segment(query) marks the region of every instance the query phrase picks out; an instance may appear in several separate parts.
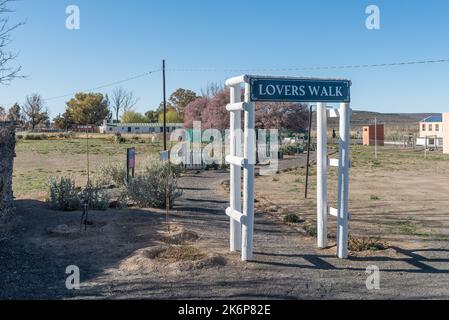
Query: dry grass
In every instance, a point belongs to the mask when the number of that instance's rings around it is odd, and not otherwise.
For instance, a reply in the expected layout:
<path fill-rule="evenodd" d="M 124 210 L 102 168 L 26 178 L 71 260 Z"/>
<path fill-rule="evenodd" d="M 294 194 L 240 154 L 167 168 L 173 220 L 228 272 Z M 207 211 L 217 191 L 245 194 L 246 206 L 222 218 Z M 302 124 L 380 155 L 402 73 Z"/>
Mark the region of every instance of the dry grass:
<path fill-rule="evenodd" d="M 167 260 L 172 261 L 197 261 L 206 258 L 206 255 L 197 248 L 193 246 L 182 245 L 180 246 L 170 246 L 164 251 L 158 255 L 158 258 Z"/>
<path fill-rule="evenodd" d="M 385 250 L 389 248 L 389 246 L 387 242 L 382 240 L 378 238 L 372 238 L 360 237 L 362 238 L 349 237 L 349 250 L 353 252 L 372 251 L 374 251 Z"/>

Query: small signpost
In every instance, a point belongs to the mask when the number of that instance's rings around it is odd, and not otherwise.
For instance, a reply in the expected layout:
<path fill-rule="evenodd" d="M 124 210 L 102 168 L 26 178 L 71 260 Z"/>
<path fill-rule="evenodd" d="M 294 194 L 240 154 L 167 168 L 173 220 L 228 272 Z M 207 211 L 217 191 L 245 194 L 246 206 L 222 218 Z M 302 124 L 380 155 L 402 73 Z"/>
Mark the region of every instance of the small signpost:
<path fill-rule="evenodd" d="M 350 93 L 351 81 L 342 79 L 329 79 L 257 76 L 243 75 L 226 80 L 226 86 L 230 88 L 230 103 L 225 107 L 230 113 L 230 155 L 225 158 L 230 165 L 230 206 L 225 212 L 230 218 L 230 251 L 241 251 L 242 261 L 253 260 L 254 202 L 254 177 L 256 140 L 255 135 L 255 102 L 263 101 L 268 102 L 317 102 L 317 239 L 317 245 L 321 248 L 327 247 L 327 236 L 328 230 L 327 217 L 331 215 L 337 217 L 337 254 L 339 258 L 348 258 L 348 222 L 349 218 L 348 207 L 349 172 L 350 163 L 349 159 L 350 119 L 351 115 L 350 102 Z M 339 159 L 329 159 L 327 149 L 327 124 L 328 110 L 331 116 L 340 117 Z M 328 171 L 331 166 L 338 166 L 338 209 L 328 207 L 327 186 L 327 179 Z M 326 103 L 339 103 L 340 107 L 336 109 L 327 107 Z M 242 112 L 244 116 L 244 129 L 243 140 L 241 134 Z M 244 103 L 241 99 L 241 87 L 243 83 L 245 90 Z M 243 168 L 243 200 L 241 194 L 241 180 Z"/>
<path fill-rule="evenodd" d="M 128 148 L 127 151 L 127 180 L 129 183 L 130 179 L 130 170 L 131 172 L 131 176 L 134 177 L 135 175 L 135 167 L 136 163 L 135 156 L 135 148 Z"/>
<path fill-rule="evenodd" d="M 169 161 L 170 159 L 169 155 L 170 157 L 169 151 L 163 151 L 161 152 L 160 153 L 160 161 Z"/>

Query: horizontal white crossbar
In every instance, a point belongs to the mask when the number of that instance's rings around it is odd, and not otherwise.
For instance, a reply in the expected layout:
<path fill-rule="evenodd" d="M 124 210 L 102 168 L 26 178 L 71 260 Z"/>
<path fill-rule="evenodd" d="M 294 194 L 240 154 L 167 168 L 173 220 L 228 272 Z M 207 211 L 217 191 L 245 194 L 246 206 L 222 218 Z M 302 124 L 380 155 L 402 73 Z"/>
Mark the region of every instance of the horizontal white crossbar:
<path fill-rule="evenodd" d="M 228 104 L 226 107 L 227 111 L 233 112 L 234 111 L 244 111 L 248 109 L 249 104 L 245 102 L 242 102 L 238 103 Z"/>
<path fill-rule="evenodd" d="M 333 167 L 338 167 L 339 165 L 339 159 L 329 159 L 329 165 Z"/>
<path fill-rule="evenodd" d="M 334 208 L 330 207 L 332 208 L 329 208 L 329 215 L 336 217 L 338 217 L 338 209 Z"/>
<path fill-rule="evenodd" d="M 242 167 L 246 167 L 248 163 L 248 160 L 244 158 L 235 156 L 228 155 L 227 157 L 226 155 L 226 162 L 232 165 L 234 165 Z"/>
<path fill-rule="evenodd" d="M 245 220 L 245 216 L 242 213 L 232 209 L 230 207 L 226 209 L 226 215 L 233 219 L 242 224 L 245 224 L 246 218 Z"/>
<path fill-rule="evenodd" d="M 241 75 L 243 76 L 239 76 L 228 79 L 225 83 L 227 87 L 238 85 L 240 84 L 249 82 L 249 77 L 246 75 Z"/>
<path fill-rule="evenodd" d="M 330 207 L 332 208 L 329 208 L 329 215 L 336 217 L 338 217 L 338 209 L 334 208 Z M 348 218 L 350 220 L 352 220 L 352 215 L 350 212 Z"/>
<path fill-rule="evenodd" d="M 329 159 L 329 163 L 328 161 L 329 166 L 334 167 L 339 167 L 339 159 Z M 351 169 L 352 165 L 352 164 L 350 160 L 349 166 Z"/>
<path fill-rule="evenodd" d="M 330 108 L 328 109 L 329 113 L 329 117 L 332 118 L 337 118 L 341 115 L 339 115 L 339 111 L 338 110 L 333 108 Z"/>

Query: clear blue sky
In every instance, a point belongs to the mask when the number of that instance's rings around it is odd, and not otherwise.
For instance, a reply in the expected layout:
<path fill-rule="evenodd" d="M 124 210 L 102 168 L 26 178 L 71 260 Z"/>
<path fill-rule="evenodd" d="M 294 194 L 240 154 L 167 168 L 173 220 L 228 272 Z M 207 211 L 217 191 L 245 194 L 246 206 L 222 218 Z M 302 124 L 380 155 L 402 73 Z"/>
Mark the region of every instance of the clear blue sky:
<path fill-rule="evenodd" d="M 20 0 L 12 6 L 16 10 L 12 20 L 27 20 L 27 24 L 15 32 L 11 49 L 20 52 L 17 62 L 21 64 L 28 79 L 15 81 L 9 86 L 0 87 L 0 104 L 4 105 L 16 101 L 23 102 L 26 95 L 36 92 L 48 98 L 91 88 L 159 68 L 164 57 L 167 61 L 167 68 L 252 69 L 324 66 L 385 63 L 410 60 L 449 59 L 449 0 L 417 1 L 364 1 L 360 0 L 296 1 L 247 1 L 165 0 L 161 1 L 139 0 Z M 274 72 L 269 74 L 326 77 L 343 77 L 353 80 L 352 96 L 354 109 L 384 112 L 438 112 L 449 111 L 449 63 L 392 67 L 386 68 Z M 172 70 L 167 75 L 169 93 L 179 87 L 191 89 L 198 92 L 210 82 L 223 82 L 227 77 L 237 75 L 242 72 L 210 71 L 181 72 Z M 161 73 L 122 84 L 141 98 L 136 110 L 143 112 L 157 107 L 161 100 Z M 81 9 L 81 30 L 70 31 L 65 28 L 65 8 L 73 3 Z M 369 30 L 365 28 L 365 8 L 370 4 L 379 5 L 381 12 L 381 30 Z M 66 98 L 46 102 L 52 116 L 64 111 Z M 105 93 L 112 91 L 113 87 L 98 91 Z"/>

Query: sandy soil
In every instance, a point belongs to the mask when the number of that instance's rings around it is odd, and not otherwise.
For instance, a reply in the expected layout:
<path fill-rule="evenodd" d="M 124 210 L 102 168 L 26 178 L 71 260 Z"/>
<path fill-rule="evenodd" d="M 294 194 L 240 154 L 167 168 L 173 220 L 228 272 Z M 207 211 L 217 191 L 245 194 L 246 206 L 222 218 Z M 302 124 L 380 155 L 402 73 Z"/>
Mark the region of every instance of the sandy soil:
<path fill-rule="evenodd" d="M 310 192 L 310 199 L 303 201 L 303 169 L 284 172 L 276 176 L 257 177 L 257 210 L 255 222 L 255 255 L 253 263 L 241 263 L 238 254 L 228 252 L 229 219 L 223 213 L 229 202 L 221 181 L 228 179 L 228 173 L 212 171 L 189 175 L 179 180 L 184 191 L 174 210 L 170 212 L 171 232 L 167 232 L 164 211 L 131 209 L 123 211 L 94 212 L 90 215 L 93 222 L 86 233 L 78 230 L 80 213 L 60 213 L 49 210 L 42 201 L 18 200 L 18 219 L 15 224 L 2 228 L 0 239 L 0 299 L 30 298 L 73 299 L 112 299 L 133 298 L 156 299 L 225 299 L 304 299 L 317 298 L 360 299 L 449 298 L 449 243 L 446 237 L 448 220 L 447 203 L 444 198 L 448 193 L 447 172 L 435 174 L 435 167 L 444 168 L 445 163 L 433 162 L 418 178 L 411 174 L 413 167 L 403 170 L 381 168 L 373 170 L 355 162 L 351 182 L 351 210 L 354 216 L 350 229 L 354 236 L 380 236 L 392 245 L 389 250 L 354 254 L 347 261 L 335 258 L 335 246 L 319 251 L 315 246 L 315 239 L 300 232 L 301 225 L 286 225 L 282 220 L 285 213 L 298 213 L 304 220 L 314 222 L 314 187 Z M 194 249 L 194 260 L 180 261 L 160 258 L 158 251 L 166 248 L 167 238 L 183 231 L 191 232 L 198 235 L 182 244 Z M 70 265 L 78 265 L 81 271 L 81 290 L 71 292 L 65 288 L 66 268 Z M 377 265 L 381 273 L 381 289 L 371 291 L 366 288 L 366 267 Z M 414 228 L 402 225 L 403 221 L 412 221 Z M 374 194 L 379 200 L 369 200 Z"/>

